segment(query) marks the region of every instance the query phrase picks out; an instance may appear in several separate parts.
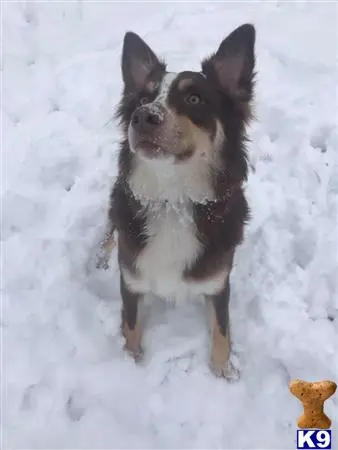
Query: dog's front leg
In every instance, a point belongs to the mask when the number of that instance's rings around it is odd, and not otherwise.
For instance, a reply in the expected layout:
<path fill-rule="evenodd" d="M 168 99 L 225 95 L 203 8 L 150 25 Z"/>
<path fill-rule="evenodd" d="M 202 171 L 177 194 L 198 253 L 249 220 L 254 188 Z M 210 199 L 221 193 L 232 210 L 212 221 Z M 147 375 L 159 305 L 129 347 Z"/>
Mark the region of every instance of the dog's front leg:
<path fill-rule="evenodd" d="M 109 268 L 109 261 L 112 251 L 116 245 L 114 234 L 116 228 L 109 218 L 108 218 L 103 238 L 100 242 L 98 250 L 96 256 L 96 268 L 99 269 L 105 269 L 105 270 Z"/>
<path fill-rule="evenodd" d="M 234 381 L 238 379 L 240 374 L 237 368 L 233 364 L 230 359 L 231 353 L 231 344 L 229 320 L 229 304 L 230 290 L 229 277 L 224 288 L 224 289 L 216 295 L 211 295 L 205 296 L 211 311 L 212 340 L 210 365 L 212 370 L 216 376 L 225 378 L 230 381 Z"/>
<path fill-rule="evenodd" d="M 120 290 L 123 304 L 122 307 L 122 325 L 121 323 L 122 332 L 125 338 L 125 351 L 126 349 L 137 362 L 142 358 L 143 352 L 141 345 L 141 329 L 139 315 L 139 303 L 143 296 L 142 294 L 136 293 L 130 291 L 121 274 L 120 279 Z"/>

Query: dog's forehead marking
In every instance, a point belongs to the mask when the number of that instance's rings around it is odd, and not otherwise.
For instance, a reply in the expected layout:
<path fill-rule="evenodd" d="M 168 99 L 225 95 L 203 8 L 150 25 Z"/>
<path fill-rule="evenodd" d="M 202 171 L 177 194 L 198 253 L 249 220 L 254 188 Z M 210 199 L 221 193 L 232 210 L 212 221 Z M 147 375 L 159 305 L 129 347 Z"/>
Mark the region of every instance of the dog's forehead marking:
<path fill-rule="evenodd" d="M 154 102 L 165 104 L 171 87 L 171 86 L 173 82 L 176 78 L 178 74 L 173 72 L 169 72 L 164 75 L 164 76 L 160 85 L 159 92 L 157 97 Z"/>

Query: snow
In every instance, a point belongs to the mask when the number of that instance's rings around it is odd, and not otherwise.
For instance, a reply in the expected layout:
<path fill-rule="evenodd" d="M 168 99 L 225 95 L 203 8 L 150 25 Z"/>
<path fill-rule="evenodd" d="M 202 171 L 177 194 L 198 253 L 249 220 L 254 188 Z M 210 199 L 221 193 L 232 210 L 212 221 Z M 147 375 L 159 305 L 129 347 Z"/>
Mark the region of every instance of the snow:
<path fill-rule="evenodd" d="M 337 5 L 329 2 L 270 2 L 194 3 L 2 2 L 2 212 L 1 247 L 3 258 L 2 295 L 2 362 L 1 385 L 3 449 L 188 448 L 267 449 L 295 448 L 296 420 L 301 411 L 301 403 L 288 392 L 288 382 L 295 378 L 310 380 L 337 379 L 337 135 L 336 128 L 337 58 Z M 199 70 L 199 60 L 216 50 L 222 38 L 236 26 L 249 21 L 257 27 L 257 121 L 252 125 L 250 150 L 251 170 L 247 190 L 254 214 L 243 245 L 239 248 L 232 277 L 231 321 L 235 350 L 243 373 L 240 381 L 234 385 L 213 377 L 208 368 L 208 333 L 203 304 L 194 301 L 177 307 L 160 302 L 145 307 L 144 362 L 137 366 L 122 350 L 116 252 L 111 261 L 111 272 L 88 271 L 87 261 L 104 226 L 109 189 L 116 172 L 116 157 L 119 134 L 111 115 L 121 93 L 120 55 L 124 31 L 136 31 L 169 62 L 169 70 Z M 337 430 L 337 395 L 326 402 L 326 411 L 333 420 L 333 435 Z"/>

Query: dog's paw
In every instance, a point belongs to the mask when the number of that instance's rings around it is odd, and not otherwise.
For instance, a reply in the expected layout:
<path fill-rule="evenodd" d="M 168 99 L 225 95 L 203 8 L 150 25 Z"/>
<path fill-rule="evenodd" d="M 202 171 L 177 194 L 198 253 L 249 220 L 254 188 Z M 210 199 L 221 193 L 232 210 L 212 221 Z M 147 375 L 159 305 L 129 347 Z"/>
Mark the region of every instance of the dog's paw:
<path fill-rule="evenodd" d="M 86 265 L 86 270 L 88 274 L 95 272 L 95 270 L 107 270 L 109 267 L 110 254 L 108 254 L 101 249 L 93 248 L 88 258 Z"/>
<path fill-rule="evenodd" d="M 231 357 L 226 361 L 214 358 L 211 359 L 210 364 L 211 371 L 215 374 L 214 375 L 220 378 L 224 378 L 230 383 L 234 383 L 240 380 L 240 372 L 237 361 L 234 361 L 235 358 Z"/>
<path fill-rule="evenodd" d="M 99 270 L 108 270 L 109 268 L 110 253 L 109 255 L 104 252 L 97 252 L 97 253 L 95 256 L 95 268 Z"/>
<path fill-rule="evenodd" d="M 96 269 L 100 270 L 101 269 L 105 270 L 109 269 L 109 262 L 112 252 L 112 250 L 116 247 L 116 243 L 114 238 L 113 235 L 111 235 L 99 244 L 99 246 L 95 255 L 95 265 Z"/>
<path fill-rule="evenodd" d="M 135 362 L 136 363 L 141 363 L 143 359 L 144 356 L 144 352 L 142 348 L 140 347 L 137 349 L 131 349 L 127 347 L 127 345 L 124 346 L 124 350 Z"/>

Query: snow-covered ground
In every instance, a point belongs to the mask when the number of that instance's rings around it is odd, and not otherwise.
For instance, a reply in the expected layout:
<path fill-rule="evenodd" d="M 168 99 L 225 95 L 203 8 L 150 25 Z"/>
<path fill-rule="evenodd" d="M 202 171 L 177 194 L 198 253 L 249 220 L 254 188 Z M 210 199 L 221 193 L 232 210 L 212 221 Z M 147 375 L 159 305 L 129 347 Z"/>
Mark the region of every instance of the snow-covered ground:
<path fill-rule="evenodd" d="M 288 382 L 296 377 L 310 380 L 337 379 L 337 191 L 337 58 L 337 4 L 321 2 L 151 3 L 48 2 L 34 3 L 2 3 L 2 221 L 1 247 L 3 258 L 2 299 L 2 348 L 1 387 L 3 448 L 21 449 L 178 448 L 272 449 L 295 448 L 296 421 L 302 405 L 288 392 Z M 116 172 L 117 130 L 111 119 L 121 91 L 120 56 L 124 31 L 137 31 L 158 53 L 167 58 L 171 70 L 199 69 L 199 60 L 216 49 L 222 38 L 236 26 L 249 21 L 257 26 L 257 120 L 252 126 L 251 171 L 247 190 L 254 214 L 244 243 L 238 252 L 232 279 L 231 319 L 234 342 L 242 370 L 241 381 L 231 385 L 213 377 L 208 368 L 208 331 L 202 302 L 188 303 L 179 307 L 161 302 L 146 310 L 148 317 L 144 340 L 146 354 L 143 364 L 137 367 L 123 351 L 120 333 L 120 305 L 116 259 L 114 254 L 111 273 L 86 272 L 87 259 L 103 225 L 109 188 Z M 337 436 L 337 395 L 325 404 Z"/>

